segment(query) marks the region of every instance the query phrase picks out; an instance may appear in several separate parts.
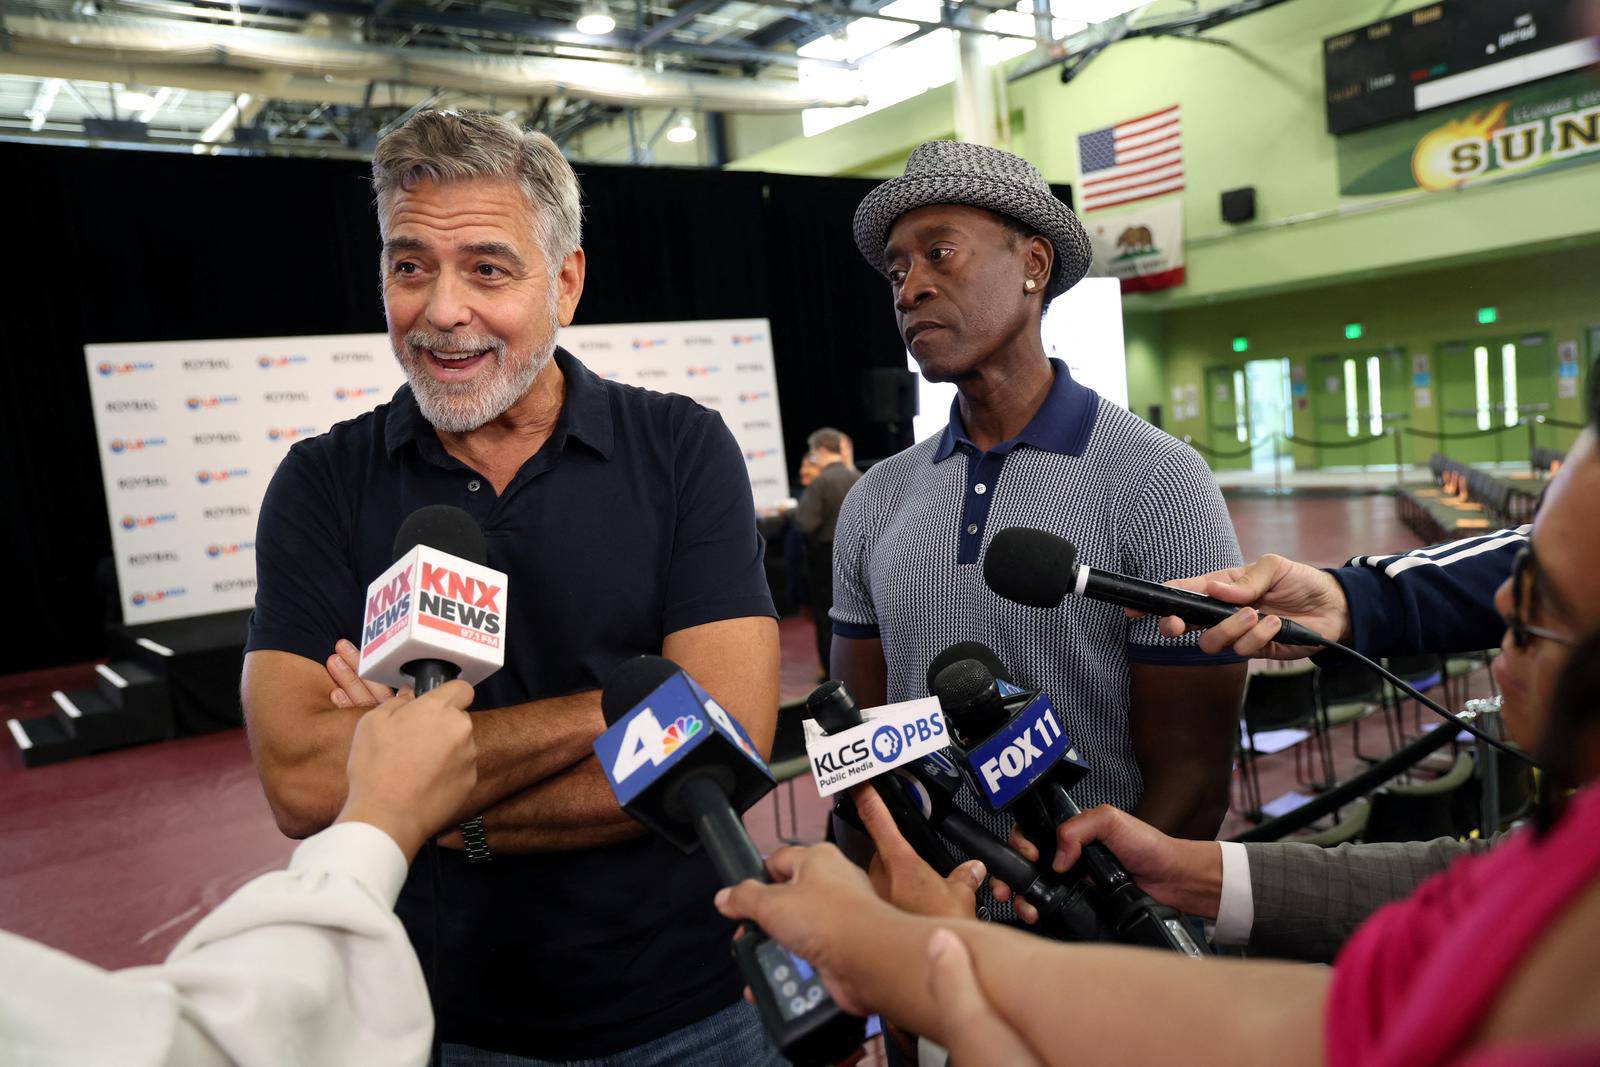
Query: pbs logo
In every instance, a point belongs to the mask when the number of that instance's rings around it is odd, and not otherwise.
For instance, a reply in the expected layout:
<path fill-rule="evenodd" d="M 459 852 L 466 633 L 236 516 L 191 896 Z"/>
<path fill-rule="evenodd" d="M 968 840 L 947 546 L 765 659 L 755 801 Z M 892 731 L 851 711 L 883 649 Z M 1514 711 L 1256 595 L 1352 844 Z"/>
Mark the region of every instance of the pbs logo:
<path fill-rule="evenodd" d="M 904 748 L 904 742 L 898 730 L 891 726 L 886 725 L 879 728 L 873 733 L 870 744 L 874 756 L 879 762 L 890 763 L 899 757 Z"/>

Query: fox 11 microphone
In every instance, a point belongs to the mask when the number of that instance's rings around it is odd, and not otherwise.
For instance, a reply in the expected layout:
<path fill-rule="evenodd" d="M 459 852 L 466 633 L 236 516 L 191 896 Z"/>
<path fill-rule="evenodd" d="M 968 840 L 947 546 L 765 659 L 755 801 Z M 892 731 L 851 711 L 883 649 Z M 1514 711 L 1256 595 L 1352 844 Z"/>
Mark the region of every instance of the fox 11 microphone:
<path fill-rule="evenodd" d="M 939 671 L 933 687 L 950 727 L 962 769 L 981 803 L 993 812 L 1011 811 L 1022 833 L 1047 857 L 1056 849 L 1056 826 L 1082 811 L 1069 793 L 1089 768 L 1066 736 L 1048 696 L 1040 691 L 1010 688 L 1008 696 L 989 667 L 977 657 L 953 662 Z M 1118 941 L 1166 949 L 1197 957 L 1208 954 L 1189 932 L 1181 913 L 1154 901 L 1136 885 L 1120 862 L 1102 843 L 1090 843 L 1073 875 L 1091 877 L 1103 903 L 1104 918 Z"/>
<path fill-rule="evenodd" d="M 362 629 L 358 675 L 397 688 L 410 684 L 419 696 L 458 677 L 476 686 L 504 664 L 506 575 L 486 566 L 486 541 L 477 521 L 460 508 L 434 504 L 414 511 L 402 524 L 394 543 L 394 564 L 368 586 Z"/>
<path fill-rule="evenodd" d="M 1081 881 L 1062 887 L 954 804 L 964 782 L 960 771 L 942 753 L 934 751 L 897 764 L 892 758 L 870 769 L 870 781 L 893 815 L 897 810 L 910 811 L 917 830 L 906 833 L 898 816 L 896 822 L 906 840 L 923 860 L 942 874 L 954 869 L 954 861 L 937 835 L 942 835 L 971 857 L 983 861 L 989 874 L 1006 882 L 1039 912 L 1039 932 L 1067 941 L 1101 941 L 1113 938 L 1086 897 L 1085 884 Z M 807 702 L 807 711 L 829 738 L 844 741 L 867 720 L 844 684 L 831 680 L 815 690 Z M 867 832 L 847 793 L 835 793 L 834 815 L 863 837 Z M 813 771 L 821 781 L 821 770 L 812 757 Z M 934 735 L 943 738 L 942 721 Z M 868 758 L 876 755 L 869 747 Z"/>
<path fill-rule="evenodd" d="M 771 882 L 763 861 L 739 816 L 776 786 L 771 773 L 739 723 L 677 665 L 659 656 L 642 656 L 623 662 L 606 677 L 601 706 L 607 728 L 594 743 L 595 755 L 623 811 L 688 853 L 703 846 L 724 886 L 748 879 Z M 865 1039 L 865 1020 L 845 1012 L 834 1003 L 811 965 L 783 948 L 748 921 L 737 929 L 732 948 L 768 1033 L 786 1058 L 800 1066 L 833 1064 L 857 1051 Z"/>

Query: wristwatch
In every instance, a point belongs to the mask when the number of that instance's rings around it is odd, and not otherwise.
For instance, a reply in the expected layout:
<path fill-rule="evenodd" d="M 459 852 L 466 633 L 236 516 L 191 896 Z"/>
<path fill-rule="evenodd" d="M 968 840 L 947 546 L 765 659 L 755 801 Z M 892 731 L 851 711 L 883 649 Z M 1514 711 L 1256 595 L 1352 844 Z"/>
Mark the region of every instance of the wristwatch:
<path fill-rule="evenodd" d="M 482 816 L 477 816 L 459 824 L 458 828 L 462 836 L 468 862 L 472 864 L 489 863 L 494 857 L 488 846 Z"/>

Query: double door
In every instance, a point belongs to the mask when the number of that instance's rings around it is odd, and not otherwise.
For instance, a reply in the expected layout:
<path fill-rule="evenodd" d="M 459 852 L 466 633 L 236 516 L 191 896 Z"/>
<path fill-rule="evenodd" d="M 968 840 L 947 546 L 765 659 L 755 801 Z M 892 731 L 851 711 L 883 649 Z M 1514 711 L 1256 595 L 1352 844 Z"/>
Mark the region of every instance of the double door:
<path fill-rule="evenodd" d="M 1437 450 L 1464 463 L 1527 461 L 1529 434 L 1518 425 L 1552 411 L 1554 349 L 1548 334 L 1515 335 L 1441 344 L 1436 358 L 1441 429 L 1446 433 L 1472 435 L 1442 440 Z"/>
<path fill-rule="evenodd" d="M 1324 355 L 1312 361 L 1308 390 L 1311 396 L 1312 438 L 1326 445 L 1316 449 L 1318 467 L 1393 465 L 1396 461 L 1395 445 L 1387 430 L 1402 431 L 1410 419 L 1410 397 L 1404 353 L 1396 348 L 1350 355 Z M 1407 463 L 1412 460 L 1411 449 L 1403 443 Z"/>

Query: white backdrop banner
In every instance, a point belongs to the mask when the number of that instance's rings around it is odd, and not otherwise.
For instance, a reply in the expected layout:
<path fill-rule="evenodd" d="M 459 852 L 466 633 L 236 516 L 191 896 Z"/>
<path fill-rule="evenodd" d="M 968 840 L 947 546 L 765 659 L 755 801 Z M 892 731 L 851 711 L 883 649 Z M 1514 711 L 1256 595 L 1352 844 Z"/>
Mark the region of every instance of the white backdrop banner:
<path fill-rule="evenodd" d="M 255 589 L 254 541 L 258 508 L 277 465 L 294 440 L 319 434 L 388 400 L 405 380 L 384 334 L 90 345 L 85 348 L 124 618 L 131 624 L 251 608 Z M 684 394 L 721 414 L 745 455 L 757 510 L 770 509 L 789 494 L 768 322 L 751 320 L 575 326 L 562 330 L 559 342 L 599 375 L 658 391 Z"/>

